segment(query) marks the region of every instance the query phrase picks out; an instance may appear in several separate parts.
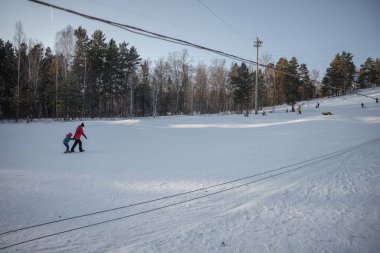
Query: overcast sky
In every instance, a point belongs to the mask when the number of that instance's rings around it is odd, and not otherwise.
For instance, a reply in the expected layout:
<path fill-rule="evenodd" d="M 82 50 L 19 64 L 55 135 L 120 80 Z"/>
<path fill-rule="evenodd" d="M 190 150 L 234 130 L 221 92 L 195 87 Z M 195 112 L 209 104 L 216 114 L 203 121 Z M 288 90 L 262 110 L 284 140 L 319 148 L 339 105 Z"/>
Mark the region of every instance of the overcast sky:
<path fill-rule="evenodd" d="M 354 62 L 358 68 L 368 57 L 380 57 L 380 0 L 44 0 L 50 3 L 109 20 L 138 27 L 236 55 L 247 59 L 256 60 L 256 51 L 252 44 L 257 35 L 263 42 L 259 52 L 259 57 L 264 53 L 270 54 L 276 63 L 281 56 L 289 59 L 294 56 L 302 63 L 307 64 L 309 71 L 316 69 L 320 71 L 322 77 L 335 55 L 345 50 L 354 54 Z M 0 39 L 12 41 L 15 30 L 15 22 L 21 21 L 27 38 L 40 41 L 54 50 L 55 33 L 70 24 L 74 29 L 81 25 L 87 30 L 89 37 L 97 28 L 104 32 L 108 41 L 112 38 L 119 43 L 124 41 L 136 47 L 141 56 L 145 59 L 149 58 L 155 60 L 160 57 L 167 57 L 169 52 L 188 49 L 194 65 L 201 61 L 207 62 L 214 58 L 222 58 L 215 54 L 144 37 L 101 23 L 76 16 L 46 7 L 24 0 L 0 0 Z"/>

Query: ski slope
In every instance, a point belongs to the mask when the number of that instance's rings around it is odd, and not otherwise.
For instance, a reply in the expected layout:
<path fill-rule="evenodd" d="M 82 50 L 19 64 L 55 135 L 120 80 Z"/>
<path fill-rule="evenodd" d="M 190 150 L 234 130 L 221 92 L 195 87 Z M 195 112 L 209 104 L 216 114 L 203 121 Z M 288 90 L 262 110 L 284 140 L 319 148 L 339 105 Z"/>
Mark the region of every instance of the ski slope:
<path fill-rule="evenodd" d="M 68 132 L 73 132 L 81 122 L 57 122 L 49 120 L 30 123 L 0 123 L 0 252 L 236 252 L 380 252 L 380 104 L 376 104 L 374 99 L 357 95 L 348 95 L 343 97 L 327 98 L 303 103 L 302 115 L 285 112 L 285 107 L 277 107 L 274 113 L 245 117 L 239 115 L 178 116 L 121 120 L 86 120 L 84 130 L 88 138 L 83 140 L 85 153 L 64 154 L 63 139 Z M 380 88 L 359 91 L 371 97 L 380 97 Z M 14 232 L 10 231 L 52 221 L 53 223 Z M 331 116 L 321 115 L 327 111 L 333 112 Z M 361 108 L 360 103 L 365 102 L 366 108 Z M 320 101 L 320 108 L 314 107 Z"/>

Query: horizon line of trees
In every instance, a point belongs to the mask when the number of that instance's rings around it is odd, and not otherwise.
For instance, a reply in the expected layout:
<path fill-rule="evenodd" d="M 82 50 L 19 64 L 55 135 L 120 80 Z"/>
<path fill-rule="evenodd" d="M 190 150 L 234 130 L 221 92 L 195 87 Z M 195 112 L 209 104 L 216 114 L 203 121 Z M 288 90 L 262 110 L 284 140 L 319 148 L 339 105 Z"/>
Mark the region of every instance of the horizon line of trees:
<path fill-rule="evenodd" d="M 21 23 L 17 22 L 13 44 L 9 41 L 0 40 L 0 119 L 41 118 L 54 118 L 58 119 L 149 116 L 189 114 L 206 114 L 229 112 L 243 113 L 252 109 L 254 104 L 255 77 L 258 73 L 259 84 L 259 107 L 275 106 L 285 103 L 294 105 L 298 101 L 333 95 L 342 95 L 355 89 L 380 86 L 380 59 L 368 58 L 357 71 L 352 59 L 354 55 L 344 51 L 333 59 L 321 83 L 317 82 L 320 71 L 312 69 L 310 73 L 305 63 L 299 64 L 297 58 L 293 57 L 289 60 L 283 57 L 275 63 L 270 55 L 264 54 L 260 60 L 269 67 L 259 69 L 257 74 L 254 66 L 248 66 L 244 63 L 234 63 L 228 68 L 224 59 L 214 59 L 208 64 L 201 62 L 193 66 L 187 50 L 174 52 L 153 62 L 141 58 L 136 48 L 124 42 L 118 44 L 111 38 L 107 43 L 105 35 L 101 30 L 97 30 L 89 37 L 86 30 L 80 26 L 74 30 L 70 25 L 56 33 L 55 54 L 50 47 L 45 48 L 41 42 L 33 41 L 26 42 Z"/>

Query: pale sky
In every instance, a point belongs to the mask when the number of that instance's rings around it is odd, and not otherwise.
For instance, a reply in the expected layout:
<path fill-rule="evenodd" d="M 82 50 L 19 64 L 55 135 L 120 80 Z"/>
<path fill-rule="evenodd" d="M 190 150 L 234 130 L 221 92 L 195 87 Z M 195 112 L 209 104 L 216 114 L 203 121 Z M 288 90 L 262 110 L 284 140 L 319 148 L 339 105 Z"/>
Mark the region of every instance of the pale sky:
<path fill-rule="evenodd" d="M 285 57 L 289 60 L 294 55 L 300 63 L 307 64 L 309 71 L 316 69 L 320 71 L 322 77 L 335 55 L 345 50 L 354 54 L 354 62 L 357 68 L 369 57 L 375 58 L 380 56 L 380 0 L 200 0 L 150 0 L 44 0 L 47 2 L 91 15 L 173 37 L 255 61 L 256 53 L 253 42 L 257 35 L 264 43 L 259 50 L 259 58 L 264 53 L 272 55 L 273 62 L 277 62 L 280 57 Z M 57 32 L 69 24 L 75 29 L 80 25 L 87 30 L 89 38 L 97 28 L 105 32 L 107 43 L 112 37 L 117 43 L 126 42 L 136 47 L 139 54 L 145 59 L 155 60 L 161 57 L 167 57 L 170 52 L 188 49 L 194 65 L 201 61 L 207 63 L 212 59 L 221 57 L 212 53 L 149 38 L 138 35 L 101 23 L 39 5 L 25 0 L 0 0 L 0 39 L 12 41 L 15 30 L 15 23 L 21 20 L 26 38 L 40 41 L 54 50 L 54 41 Z"/>

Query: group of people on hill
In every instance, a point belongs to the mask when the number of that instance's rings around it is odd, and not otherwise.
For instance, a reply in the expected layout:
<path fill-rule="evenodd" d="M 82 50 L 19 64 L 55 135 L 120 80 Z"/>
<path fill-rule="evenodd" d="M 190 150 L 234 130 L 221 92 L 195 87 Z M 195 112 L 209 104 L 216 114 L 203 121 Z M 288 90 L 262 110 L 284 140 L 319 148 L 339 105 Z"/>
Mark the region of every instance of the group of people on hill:
<path fill-rule="evenodd" d="M 301 105 L 299 104 L 298 103 L 297 110 L 297 115 L 301 115 L 302 113 Z M 288 107 L 287 109 L 286 107 L 286 113 L 290 112 L 289 111 Z M 294 107 L 292 107 L 292 111 L 294 112 Z M 316 108 L 320 107 L 319 106 L 319 103 L 318 104 Z"/>
<path fill-rule="evenodd" d="M 82 134 L 87 140 L 87 137 L 83 131 L 84 123 L 81 123 L 77 128 L 75 132 L 74 137 L 72 137 L 72 132 L 68 133 L 63 141 L 64 146 L 65 144 L 66 150 L 64 153 L 68 153 L 75 152 L 75 148 L 79 143 L 79 150 L 80 152 L 84 152 L 85 151 L 82 147 L 82 143 L 81 138 Z M 70 150 L 69 148 L 69 142 L 70 140 L 74 140 L 74 144 L 72 146 Z"/>
<path fill-rule="evenodd" d="M 361 106 L 362 108 L 366 108 L 366 107 L 362 101 Z M 374 98 L 377 104 L 378 102 L 379 104 L 379 99 L 378 98 Z"/>

